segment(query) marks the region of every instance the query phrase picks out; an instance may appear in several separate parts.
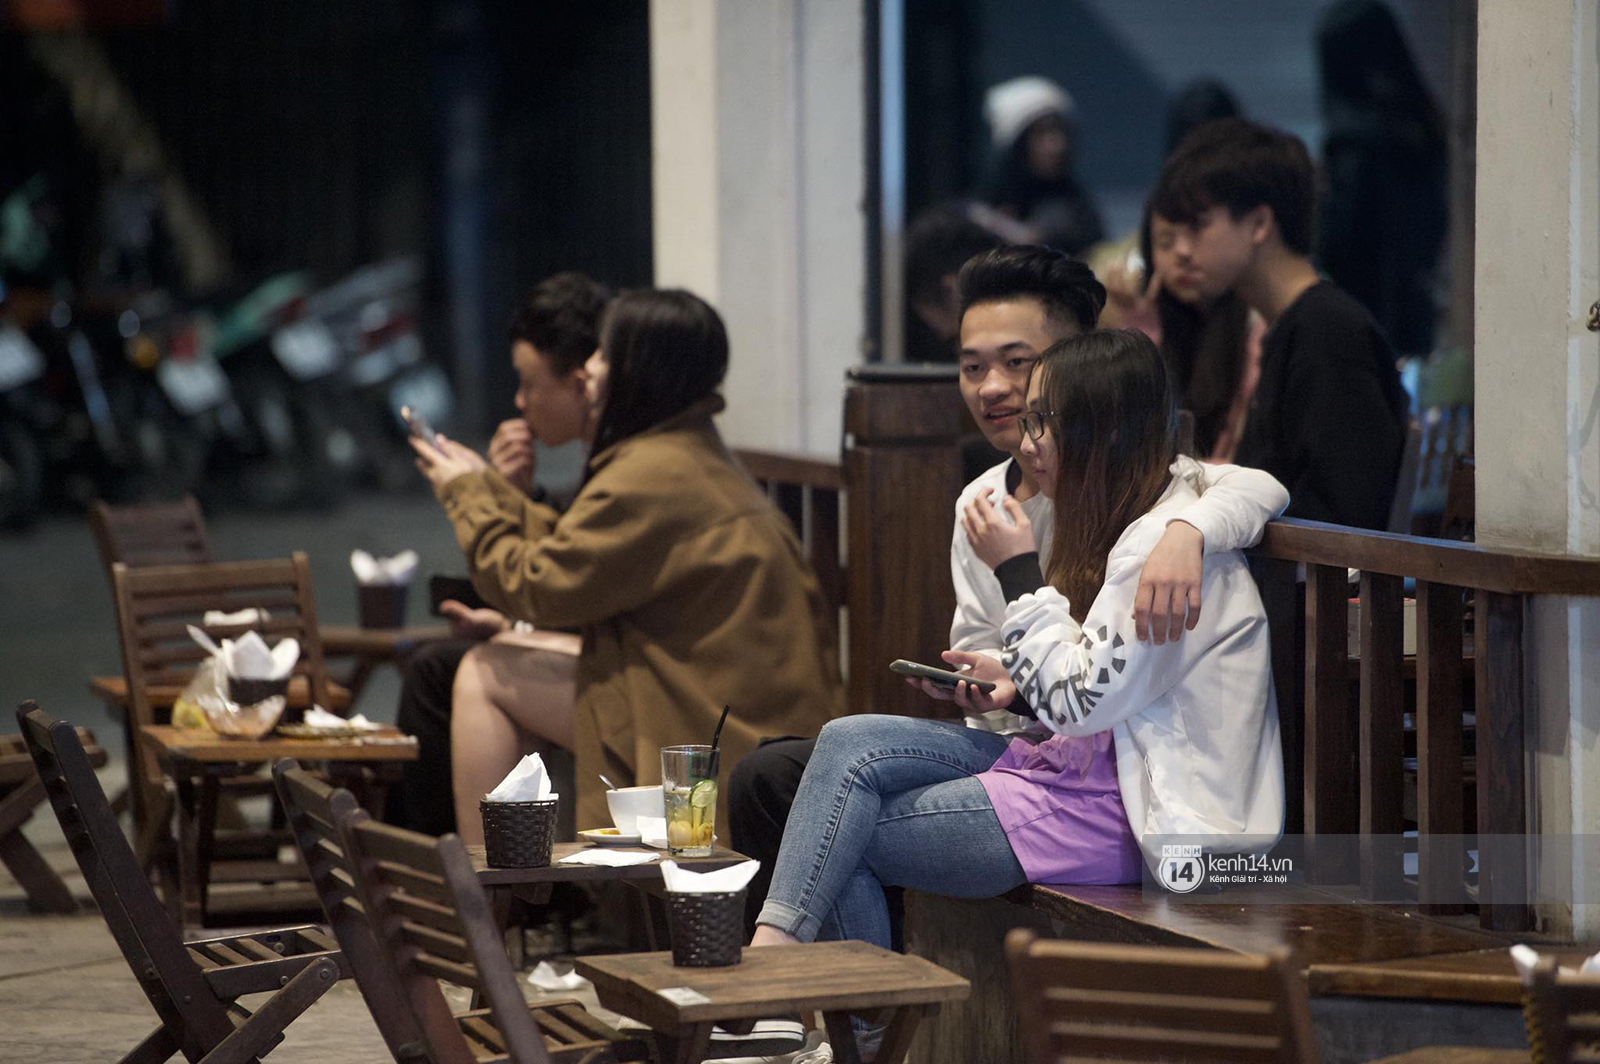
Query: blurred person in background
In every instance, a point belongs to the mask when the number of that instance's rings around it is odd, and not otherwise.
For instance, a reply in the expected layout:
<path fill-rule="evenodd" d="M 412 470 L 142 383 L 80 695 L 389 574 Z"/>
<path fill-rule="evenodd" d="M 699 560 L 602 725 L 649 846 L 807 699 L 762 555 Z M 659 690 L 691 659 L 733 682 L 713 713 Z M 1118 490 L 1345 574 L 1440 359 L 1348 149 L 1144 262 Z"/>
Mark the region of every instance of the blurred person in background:
<path fill-rule="evenodd" d="M 1002 243 L 1001 237 L 972 218 L 960 204 L 932 208 L 919 215 L 906 230 L 904 241 L 904 283 L 906 309 L 904 339 L 905 362 L 956 362 L 961 318 L 961 303 L 957 280 L 961 267 L 967 260 Z"/>
<path fill-rule="evenodd" d="M 1310 257 L 1314 218 L 1314 172 L 1305 144 L 1289 134 L 1237 118 L 1210 122 L 1190 133 L 1167 161 L 1150 202 L 1152 223 L 1171 225 L 1172 271 L 1198 301 L 1213 301 L 1232 291 L 1266 321 L 1259 380 L 1234 461 L 1270 472 L 1290 490 L 1287 515 L 1377 530 L 1387 527 L 1406 431 L 1406 401 L 1390 346 L 1368 312 L 1338 286 L 1319 277 Z"/>
<path fill-rule="evenodd" d="M 1053 81 L 1042 77 L 1024 76 L 1000 83 L 987 90 L 984 111 L 991 133 L 994 156 L 981 190 L 981 200 L 1029 227 L 1026 240 L 1057 248 L 1076 257 L 1105 236 L 1100 212 L 1074 174 L 1074 152 L 1077 135 L 1074 104 L 1070 95 Z"/>
<path fill-rule="evenodd" d="M 1321 208 L 1318 248 L 1323 271 L 1370 311 L 1400 355 L 1426 355 L 1434 349 L 1436 313 L 1434 294 L 1436 269 L 1447 226 L 1447 145 L 1443 120 L 1391 10 L 1378 0 L 1340 0 L 1325 11 L 1316 37 L 1326 138 L 1323 163 L 1326 186 Z"/>
<path fill-rule="evenodd" d="M 1106 327 L 1139 328 L 1158 344 L 1180 407 L 1194 416 L 1194 456 L 1209 461 L 1232 462 L 1242 432 L 1251 397 L 1259 379 L 1260 343 L 1265 323 L 1232 291 L 1208 299 L 1179 268 L 1173 253 L 1174 227 L 1164 219 L 1152 219 L 1147 207 L 1139 232 L 1096 254 L 1090 261 L 1108 290 L 1107 308 L 1102 320 Z M 1200 79 L 1182 88 L 1168 107 L 1165 131 L 1166 155 L 1170 155 L 1191 131 L 1207 122 L 1241 115 L 1238 101 L 1226 86 L 1212 79 Z"/>

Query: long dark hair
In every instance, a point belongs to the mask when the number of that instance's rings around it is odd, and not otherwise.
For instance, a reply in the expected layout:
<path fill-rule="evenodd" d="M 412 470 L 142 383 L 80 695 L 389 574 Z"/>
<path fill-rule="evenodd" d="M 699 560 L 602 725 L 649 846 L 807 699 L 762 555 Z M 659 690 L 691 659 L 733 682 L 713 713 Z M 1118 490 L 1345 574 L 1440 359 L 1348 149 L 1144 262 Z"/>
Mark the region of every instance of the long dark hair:
<path fill-rule="evenodd" d="M 625 292 L 613 299 L 603 319 L 600 345 L 608 364 L 607 388 L 590 455 L 598 455 L 615 444 L 650 429 L 714 393 L 725 377 L 730 351 L 725 327 L 716 310 L 699 297 L 680 289 L 645 289 Z"/>
<path fill-rule="evenodd" d="M 1081 622 L 1104 582 L 1107 556 L 1124 530 L 1153 506 L 1168 485 L 1175 441 L 1175 408 L 1163 358 L 1145 334 L 1132 330 L 1098 330 L 1059 342 L 1047 350 L 1038 365 L 1041 401 L 1058 416 L 1048 419 L 1058 452 L 1055 509 L 1065 518 L 1055 521 L 1047 580 L 1067 597 L 1072 615 Z"/>

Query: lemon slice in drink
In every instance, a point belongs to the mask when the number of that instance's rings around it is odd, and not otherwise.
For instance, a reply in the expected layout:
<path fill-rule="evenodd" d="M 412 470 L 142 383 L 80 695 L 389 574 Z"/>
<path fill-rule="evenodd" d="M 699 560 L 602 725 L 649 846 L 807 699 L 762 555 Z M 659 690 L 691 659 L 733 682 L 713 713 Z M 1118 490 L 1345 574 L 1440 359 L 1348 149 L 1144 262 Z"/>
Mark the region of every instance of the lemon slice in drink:
<path fill-rule="evenodd" d="M 716 785 L 714 780 L 704 780 L 695 784 L 691 790 L 689 800 L 692 807 L 701 809 L 706 808 L 714 804 L 716 797 Z"/>

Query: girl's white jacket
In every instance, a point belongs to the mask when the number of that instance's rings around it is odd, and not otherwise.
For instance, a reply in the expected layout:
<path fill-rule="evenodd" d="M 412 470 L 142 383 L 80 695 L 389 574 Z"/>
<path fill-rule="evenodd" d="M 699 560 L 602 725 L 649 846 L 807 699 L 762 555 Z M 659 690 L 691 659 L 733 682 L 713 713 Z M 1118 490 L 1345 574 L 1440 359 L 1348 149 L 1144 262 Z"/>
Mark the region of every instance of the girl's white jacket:
<path fill-rule="evenodd" d="M 1154 507 L 1125 530 L 1108 556 L 1106 579 L 1081 625 L 1071 617 L 1067 598 L 1049 586 L 1006 604 L 1002 661 L 1040 722 L 1059 735 L 1087 735 L 1110 729 L 1114 736 L 1119 786 L 1131 827 L 1152 870 L 1158 867 L 1165 844 L 1201 844 L 1207 851 L 1236 852 L 1268 849 L 1282 836 L 1284 784 L 1277 709 L 1271 676 L 1267 619 L 1255 584 L 1238 550 L 1205 554 L 1198 627 L 1161 646 L 1137 641 L 1134 634 L 1134 598 L 1141 568 L 1171 519 L 1197 499 L 1201 470 L 1193 460 L 1179 459 L 1168 488 Z"/>

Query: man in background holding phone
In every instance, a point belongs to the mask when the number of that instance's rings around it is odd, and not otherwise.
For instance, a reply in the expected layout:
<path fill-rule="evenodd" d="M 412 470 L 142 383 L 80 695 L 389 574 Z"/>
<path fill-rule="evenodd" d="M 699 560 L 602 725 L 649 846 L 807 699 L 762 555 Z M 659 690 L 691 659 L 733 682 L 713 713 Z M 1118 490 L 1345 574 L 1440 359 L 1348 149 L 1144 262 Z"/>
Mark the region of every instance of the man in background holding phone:
<path fill-rule="evenodd" d="M 1021 420 L 1032 367 L 1051 345 L 1095 328 L 1106 292 L 1087 266 L 1055 250 L 1015 244 L 976 255 L 963 266 L 958 279 L 962 306 L 958 379 L 962 398 L 986 439 L 1009 457 L 969 483 L 956 503 L 950 558 L 957 603 L 950 632 L 952 650 L 999 654 L 1006 601 L 994 572 L 973 553 L 959 519 L 965 505 L 983 493 L 997 506 L 1005 494 L 1016 498 L 1030 519 L 1042 560 L 1048 555 L 1055 513 L 1021 454 Z M 1236 549 L 1258 541 L 1263 526 L 1289 502 L 1287 492 L 1271 477 L 1259 471 L 1217 466 L 1203 497 L 1172 523 L 1145 563 L 1136 598 L 1136 634 L 1158 644 L 1178 638 L 1199 619 L 1203 551 Z M 730 846 L 763 862 L 748 891 L 747 920 L 751 925 L 764 900 L 794 795 L 815 744 L 815 738 L 787 738 L 767 742 L 737 764 L 729 778 Z M 965 717 L 966 726 L 1002 733 L 1021 732 L 1034 721 L 1007 708 Z M 911 680 L 933 699 L 954 700 L 954 691 L 920 679 Z M 858 662 L 854 668 L 881 668 L 888 663 Z M 850 706 L 849 712 L 872 712 L 871 706 Z"/>
<path fill-rule="evenodd" d="M 451 760 L 451 711 L 454 698 L 536 700 L 572 718 L 578 637 L 514 624 L 501 612 L 446 598 L 437 611 L 451 622 L 452 639 L 421 648 L 406 665 L 396 725 L 419 739 L 419 758 L 404 768 L 404 785 L 389 790 L 384 821 L 436 836 L 455 829 Z M 537 501 L 555 503 L 536 482 L 536 442 L 553 447 L 588 438 L 591 429 L 583 365 L 597 347 L 600 318 L 611 292 L 583 274 L 562 272 L 537 284 L 519 307 L 510 326 L 511 359 L 519 381 L 513 402 L 520 416 L 500 422 L 486 452 L 492 467 Z"/>

